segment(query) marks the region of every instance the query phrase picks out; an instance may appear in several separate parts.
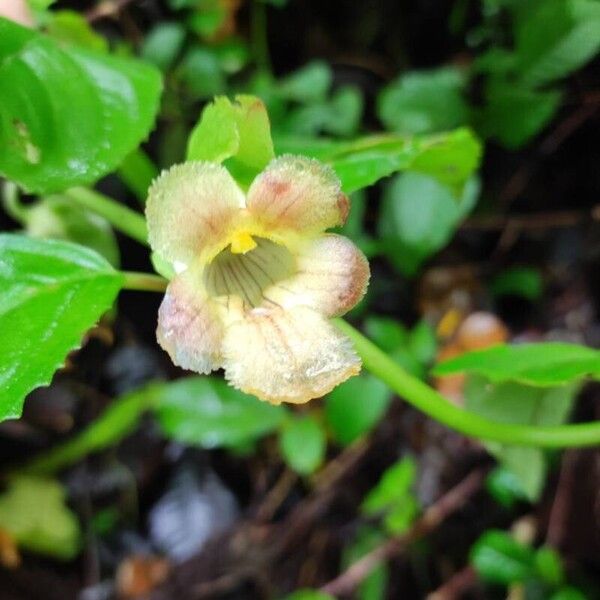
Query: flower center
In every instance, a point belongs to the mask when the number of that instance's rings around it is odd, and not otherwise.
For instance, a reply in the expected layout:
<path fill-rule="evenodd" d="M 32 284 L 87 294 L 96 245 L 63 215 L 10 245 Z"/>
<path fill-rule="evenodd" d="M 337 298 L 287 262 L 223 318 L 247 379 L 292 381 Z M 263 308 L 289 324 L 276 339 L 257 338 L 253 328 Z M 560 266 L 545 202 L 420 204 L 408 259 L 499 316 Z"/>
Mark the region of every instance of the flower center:
<path fill-rule="evenodd" d="M 254 246 L 240 252 L 239 248 L 244 246 L 244 240 L 236 247 L 233 243 L 217 255 L 204 271 L 204 284 L 210 296 L 236 296 L 240 297 L 246 308 L 253 308 L 263 305 L 275 304 L 268 296 L 267 289 L 292 275 L 295 268 L 295 261 L 293 256 L 287 248 L 264 238 L 252 238 L 248 235 Z"/>

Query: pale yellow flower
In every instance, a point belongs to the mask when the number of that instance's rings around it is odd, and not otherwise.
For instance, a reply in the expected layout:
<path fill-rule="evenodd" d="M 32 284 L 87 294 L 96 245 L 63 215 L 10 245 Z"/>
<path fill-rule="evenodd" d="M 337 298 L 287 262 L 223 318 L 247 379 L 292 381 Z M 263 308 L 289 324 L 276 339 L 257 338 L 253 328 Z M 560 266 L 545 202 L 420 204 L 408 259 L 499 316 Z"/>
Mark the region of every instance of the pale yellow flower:
<path fill-rule="evenodd" d="M 301 403 L 323 395 L 361 369 L 350 341 L 327 320 L 346 313 L 364 296 L 369 278 L 369 266 L 363 254 L 351 241 L 341 235 L 322 233 L 328 228 L 344 223 L 349 209 L 349 199 L 341 192 L 339 180 L 332 169 L 312 159 L 287 155 L 273 160 L 253 181 L 246 196 L 223 165 L 207 162 L 186 162 L 163 172 L 150 189 L 146 212 L 151 246 L 160 257 L 172 264 L 177 275 L 171 280 L 159 311 L 157 339 L 176 365 L 204 374 L 223 367 L 227 381 L 235 387 L 276 404 L 283 402 Z"/>

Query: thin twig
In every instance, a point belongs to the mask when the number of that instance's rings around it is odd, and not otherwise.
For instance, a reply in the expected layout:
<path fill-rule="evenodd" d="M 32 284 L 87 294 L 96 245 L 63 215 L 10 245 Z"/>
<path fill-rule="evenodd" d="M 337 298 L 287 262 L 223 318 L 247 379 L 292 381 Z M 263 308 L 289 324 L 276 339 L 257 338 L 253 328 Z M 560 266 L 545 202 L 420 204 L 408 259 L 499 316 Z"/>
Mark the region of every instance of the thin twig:
<path fill-rule="evenodd" d="M 477 575 L 475 571 L 471 566 L 467 566 L 453 575 L 449 580 L 433 592 L 427 595 L 426 600 L 457 600 L 464 597 L 465 592 L 477 583 Z"/>
<path fill-rule="evenodd" d="M 547 544 L 559 550 L 563 542 L 569 518 L 575 474 L 575 467 L 577 459 L 577 450 L 568 450 L 563 454 L 559 477 L 554 498 L 549 517 L 546 536 L 546 540 Z"/>
<path fill-rule="evenodd" d="M 479 490 L 487 473 L 487 469 L 480 469 L 472 472 L 456 486 L 450 490 L 432 505 L 426 509 L 424 513 L 405 534 L 391 538 L 355 562 L 345 571 L 321 588 L 321 591 L 337 597 L 351 593 L 380 563 L 387 560 L 404 549 L 410 543 L 434 531 L 445 519 L 464 506 L 467 501 Z"/>
<path fill-rule="evenodd" d="M 89 23 L 105 18 L 111 18 L 117 15 L 129 4 L 136 0 L 101 0 L 98 4 L 86 12 L 85 17 Z"/>

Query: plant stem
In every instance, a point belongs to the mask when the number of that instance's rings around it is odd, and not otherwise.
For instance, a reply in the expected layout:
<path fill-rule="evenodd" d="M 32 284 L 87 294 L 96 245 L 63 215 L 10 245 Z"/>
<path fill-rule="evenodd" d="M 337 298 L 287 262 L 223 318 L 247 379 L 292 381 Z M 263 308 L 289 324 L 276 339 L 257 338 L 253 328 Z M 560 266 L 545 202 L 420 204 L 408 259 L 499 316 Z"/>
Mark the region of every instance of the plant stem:
<path fill-rule="evenodd" d="M 105 218 L 116 229 L 122 232 L 136 240 L 142 244 L 148 245 L 147 236 L 147 227 L 144 217 L 140 214 L 134 211 L 110 198 L 96 191 L 81 187 L 77 187 L 67 190 L 66 195 L 79 205 Z"/>
<path fill-rule="evenodd" d="M 135 429 L 142 414 L 151 408 L 157 399 L 151 386 L 116 399 L 105 411 L 101 416 L 73 438 L 51 449 L 41 456 L 10 472 L 8 476 L 19 474 L 35 474 L 40 475 L 54 473 L 75 463 L 85 456 L 116 444 Z"/>
<path fill-rule="evenodd" d="M 252 0 L 251 26 L 252 32 L 252 42 L 255 60 L 259 68 L 267 72 L 271 72 L 271 65 L 268 45 L 267 24 L 267 7 L 266 2 L 259 0 Z"/>
<path fill-rule="evenodd" d="M 468 436 L 490 441 L 495 441 L 514 445 L 544 447 L 550 448 L 592 446 L 600 443 L 600 421 L 588 423 L 557 426 L 535 426 L 494 422 L 466 410 L 457 407 L 428 385 L 411 375 L 347 322 L 337 318 L 336 324 L 353 342 L 357 352 L 362 359 L 366 369 L 383 381 L 407 402 L 434 419 Z"/>
<path fill-rule="evenodd" d="M 123 289 L 143 291 L 164 292 L 168 284 L 167 280 L 160 276 L 152 274 L 139 272 L 128 272 L 126 271 L 122 273 L 124 277 Z"/>

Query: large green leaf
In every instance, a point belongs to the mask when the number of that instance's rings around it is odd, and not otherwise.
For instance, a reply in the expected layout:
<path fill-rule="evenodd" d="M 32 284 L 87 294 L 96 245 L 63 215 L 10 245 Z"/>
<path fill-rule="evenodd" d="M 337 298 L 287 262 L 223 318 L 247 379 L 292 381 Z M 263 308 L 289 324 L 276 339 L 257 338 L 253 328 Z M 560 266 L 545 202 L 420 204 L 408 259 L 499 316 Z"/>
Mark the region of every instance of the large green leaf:
<path fill-rule="evenodd" d="M 465 73 L 454 67 L 446 67 L 429 71 L 414 71 L 403 75 L 388 85 L 382 92 L 378 99 L 378 115 L 388 129 L 404 133 L 432 133 L 454 128 L 469 122 L 469 108 L 462 94 L 466 83 Z"/>
<path fill-rule="evenodd" d="M 65 560 L 74 559 L 81 546 L 81 533 L 77 519 L 67 506 L 65 500 L 65 490 L 56 480 L 27 476 L 19 476 L 10 480 L 8 488 L 0 497 L 0 528 L 10 534 L 20 546 L 28 550 Z"/>
<path fill-rule="evenodd" d="M 340 178 L 345 192 L 349 193 L 371 185 L 381 179 L 399 171 L 410 170 L 429 174 L 456 191 L 461 191 L 466 181 L 479 165 L 481 154 L 481 144 L 469 129 L 462 128 L 448 133 L 434 135 L 412 136 L 388 134 L 368 136 L 349 141 L 337 141 L 325 139 L 307 139 L 287 137 L 280 137 L 275 140 L 277 154 L 283 153 L 302 154 L 310 156 L 331 164 Z"/>
<path fill-rule="evenodd" d="M 529 11 L 517 28 L 516 35 L 516 43 L 517 71 L 522 82 L 530 86 L 538 86 L 563 77 L 579 68 L 594 56 L 600 48 L 600 3 L 596 0 L 550 0 L 538 3 L 537 9 Z"/>
<path fill-rule="evenodd" d="M 166 435 L 183 443 L 209 448 L 225 446 L 236 446 L 247 443 L 266 435 L 279 427 L 286 415 L 285 408 L 260 401 L 229 386 L 222 380 L 212 377 L 189 377 L 172 383 L 162 384 L 152 388 L 158 421 Z"/>
<path fill-rule="evenodd" d="M 31 191 L 45 193 L 63 190 L 74 185 L 92 183 L 115 168 L 150 132 L 156 115 L 161 87 L 161 77 L 154 67 L 139 61 L 117 57 L 73 47 L 62 47 L 54 40 L 0 17 L 0 173 Z"/>
<path fill-rule="evenodd" d="M 589 376 L 595 379 L 600 379 L 600 351 L 581 345 L 557 342 L 548 342 L 516 345 L 499 345 L 486 349 L 466 353 L 438 364 L 432 372 L 440 376 L 463 372 L 478 373 L 497 383 L 507 381 L 514 381 L 535 386 L 553 386 L 560 385 Z"/>
<path fill-rule="evenodd" d="M 122 283 L 122 275 L 113 269 L 107 261 L 92 250 L 71 243 L 51 240 L 39 240 L 12 234 L 0 234 L 0 388 L 2 392 L 0 400 L 0 419 L 18 417 L 21 413 L 23 397 L 35 387 L 49 383 L 54 371 L 62 365 L 68 352 L 79 345 L 83 335 L 111 305 Z"/>
<path fill-rule="evenodd" d="M 579 387 L 577 383 L 552 388 L 548 387 L 535 387 L 513 382 L 493 384 L 483 377 L 474 375 L 469 378 L 465 387 L 466 408 L 470 411 L 496 422 L 544 426 L 560 425 L 567 419 Z M 547 468 L 546 456 L 543 451 L 537 448 L 491 443 L 485 444 L 488 449 L 518 480 L 521 489 L 529 500 L 537 501 L 545 483 Z"/>

